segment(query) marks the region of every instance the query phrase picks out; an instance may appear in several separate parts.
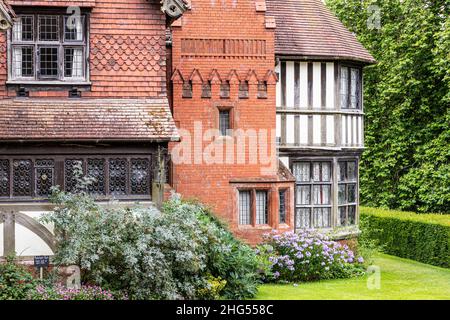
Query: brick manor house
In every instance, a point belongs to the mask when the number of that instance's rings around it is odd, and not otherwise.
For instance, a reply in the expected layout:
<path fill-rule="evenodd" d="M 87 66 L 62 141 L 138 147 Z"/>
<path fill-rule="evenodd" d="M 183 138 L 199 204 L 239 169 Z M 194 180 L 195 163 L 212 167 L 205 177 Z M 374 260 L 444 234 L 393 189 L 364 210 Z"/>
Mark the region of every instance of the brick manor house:
<path fill-rule="evenodd" d="M 253 244 L 259 241 L 262 234 L 272 230 L 339 229 L 343 237 L 354 234 L 358 222 L 359 186 L 358 161 L 364 148 L 363 67 L 376 62 L 356 39 L 319 0 L 0 0 L 0 257 L 15 251 L 24 259 L 37 255 L 53 255 L 54 245 L 52 226 L 40 224 L 36 218 L 53 207 L 47 201 L 51 187 L 56 185 L 69 192 L 75 189 L 74 168 L 81 166 L 85 174 L 96 179 L 88 190 L 106 206 L 112 198 L 125 205 L 138 202 L 143 204 L 160 203 L 173 190 L 188 198 L 195 198 L 208 205 L 228 224 L 235 234 Z"/>

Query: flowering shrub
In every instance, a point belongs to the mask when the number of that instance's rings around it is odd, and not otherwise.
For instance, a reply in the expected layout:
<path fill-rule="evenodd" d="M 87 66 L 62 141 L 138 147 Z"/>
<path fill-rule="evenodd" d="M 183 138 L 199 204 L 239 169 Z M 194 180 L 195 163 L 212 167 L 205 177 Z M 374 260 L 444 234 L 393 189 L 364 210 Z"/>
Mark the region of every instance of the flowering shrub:
<path fill-rule="evenodd" d="M 47 287 L 40 285 L 36 287 L 36 289 L 30 292 L 27 299 L 34 300 L 115 300 L 115 295 L 111 291 L 105 290 L 97 286 L 82 286 L 81 289 L 69 289 L 59 285 L 52 287 Z M 126 296 L 122 296 L 118 298 L 125 301 L 127 298 Z"/>
<path fill-rule="evenodd" d="M 362 257 L 355 258 L 354 254 L 346 245 L 342 245 L 337 242 L 331 241 L 325 236 L 319 233 L 311 231 L 304 231 L 298 234 L 291 232 L 280 234 L 273 232 L 264 236 L 264 245 L 257 247 L 257 254 L 268 260 L 271 266 L 271 272 L 266 280 L 283 281 L 291 282 L 294 281 L 311 281 L 324 279 L 343 278 L 359 275 L 364 273 L 362 265 L 364 261 Z"/>
<path fill-rule="evenodd" d="M 83 192 L 69 194 L 55 189 L 51 199 L 56 206 L 55 210 L 45 215 L 41 220 L 54 225 L 57 244 L 54 261 L 58 265 L 78 265 L 81 269 L 82 283 L 92 283 L 115 292 L 124 292 L 132 299 L 214 299 L 218 297 L 233 299 L 251 298 L 256 293 L 258 284 L 256 255 L 253 249 L 239 241 L 200 204 L 186 202 L 176 197 L 164 205 L 162 212 L 153 207 L 134 206 L 129 208 L 111 205 L 107 208 L 96 203 L 95 199 Z"/>

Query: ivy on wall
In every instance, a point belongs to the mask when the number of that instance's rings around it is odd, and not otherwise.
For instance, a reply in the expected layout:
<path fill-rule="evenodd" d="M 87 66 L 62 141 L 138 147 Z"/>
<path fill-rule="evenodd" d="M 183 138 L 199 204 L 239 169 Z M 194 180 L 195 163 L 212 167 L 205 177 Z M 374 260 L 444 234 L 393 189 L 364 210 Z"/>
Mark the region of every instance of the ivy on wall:
<path fill-rule="evenodd" d="M 366 150 L 363 156 L 361 166 L 361 200 L 365 205 L 421 212 L 450 213 L 450 2 L 446 0 L 363 0 L 359 1 L 337 0 L 326 0 L 328 6 L 349 29 L 356 34 L 361 43 L 371 52 L 378 61 L 377 65 L 366 68 L 365 74 Z"/>

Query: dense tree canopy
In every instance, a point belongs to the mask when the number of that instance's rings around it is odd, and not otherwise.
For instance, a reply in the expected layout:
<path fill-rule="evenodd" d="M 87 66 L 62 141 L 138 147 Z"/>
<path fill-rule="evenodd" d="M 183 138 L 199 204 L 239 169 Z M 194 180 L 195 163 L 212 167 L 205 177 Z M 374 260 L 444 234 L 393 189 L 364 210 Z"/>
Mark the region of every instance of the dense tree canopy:
<path fill-rule="evenodd" d="M 372 53 L 379 63 L 365 69 L 366 150 L 363 156 L 361 167 L 361 200 L 366 205 L 412 210 L 420 212 L 437 212 L 450 213 L 450 12 L 450 0 L 326 0 L 327 4 L 346 26 L 355 33 L 366 48 Z"/>

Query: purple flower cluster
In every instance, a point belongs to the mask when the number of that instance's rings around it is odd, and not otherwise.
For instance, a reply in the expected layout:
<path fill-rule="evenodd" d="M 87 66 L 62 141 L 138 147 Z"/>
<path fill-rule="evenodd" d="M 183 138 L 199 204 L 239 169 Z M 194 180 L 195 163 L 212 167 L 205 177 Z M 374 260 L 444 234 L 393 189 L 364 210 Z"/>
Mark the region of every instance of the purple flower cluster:
<path fill-rule="evenodd" d="M 30 296 L 30 299 L 39 300 L 116 300 L 112 292 L 108 290 L 105 290 L 97 286 L 83 286 L 79 289 L 75 289 L 67 288 L 63 286 L 59 285 L 52 287 L 45 287 L 41 285 L 36 287 L 36 291 Z M 127 296 L 125 294 L 121 299 L 127 300 Z"/>
<path fill-rule="evenodd" d="M 347 245 L 343 245 L 337 242 L 329 240 L 325 235 L 312 231 L 303 231 L 299 233 L 288 232 L 280 234 L 273 230 L 272 233 L 264 235 L 264 245 L 259 248 L 256 254 L 266 256 L 271 267 L 272 276 L 275 280 L 290 281 L 310 281 L 314 280 L 335 278 L 348 276 L 349 270 L 353 270 L 356 266 L 360 266 L 364 261 L 362 257 L 355 258 L 354 254 Z"/>

